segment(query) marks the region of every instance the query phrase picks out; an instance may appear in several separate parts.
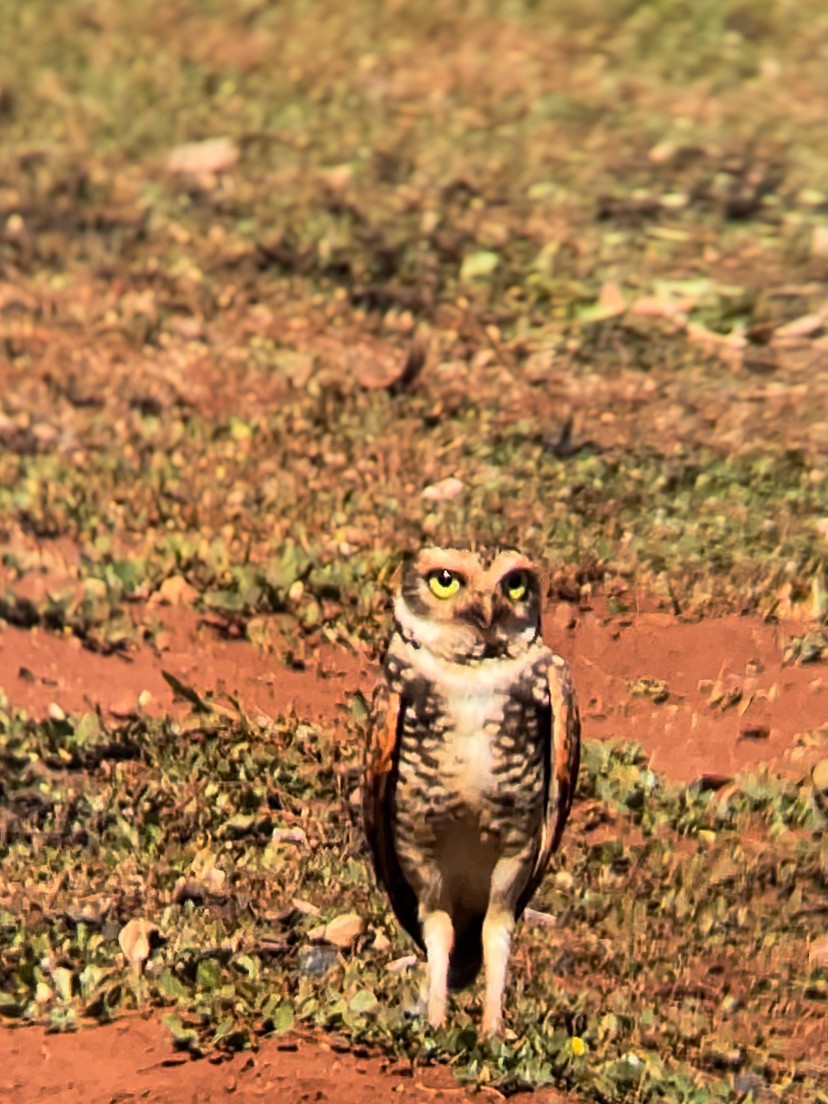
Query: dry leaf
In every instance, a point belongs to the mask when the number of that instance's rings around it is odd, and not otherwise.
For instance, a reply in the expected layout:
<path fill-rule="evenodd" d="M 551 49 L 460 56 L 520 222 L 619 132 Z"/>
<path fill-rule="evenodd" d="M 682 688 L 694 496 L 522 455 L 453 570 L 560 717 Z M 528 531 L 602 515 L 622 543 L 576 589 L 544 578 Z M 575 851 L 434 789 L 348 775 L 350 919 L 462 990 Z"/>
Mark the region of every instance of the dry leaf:
<path fill-rule="evenodd" d="M 389 974 L 394 975 L 398 975 L 406 972 L 413 968 L 417 965 L 418 960 L 415 954 L 406 955 L 394 960 L 387 965 L 386 969 Z"/>
<path fill-rule="evenodd" d="M 158 926 L 143 918 L 136 918 L 129 921 L 121 930 L 118 937 L 120 947 L 129 963 L 140 972 L 150 953 L 152 936 L 159 931 Z"/>
<path fill-rule="evenodd" d="M 603 284 L 599 293 L 598 306 L 601 318 L 611 318 L 624 313 L 627 308 L 625 297 L 619 284 L 614 281 L 608 281 Z"/>
<path fill-rule="evenodd" d="M 828 309 L 802 316 L 778 328 L 774 336 L 788 339 L 810 337 L 823 329 L 828 319 Z"/>

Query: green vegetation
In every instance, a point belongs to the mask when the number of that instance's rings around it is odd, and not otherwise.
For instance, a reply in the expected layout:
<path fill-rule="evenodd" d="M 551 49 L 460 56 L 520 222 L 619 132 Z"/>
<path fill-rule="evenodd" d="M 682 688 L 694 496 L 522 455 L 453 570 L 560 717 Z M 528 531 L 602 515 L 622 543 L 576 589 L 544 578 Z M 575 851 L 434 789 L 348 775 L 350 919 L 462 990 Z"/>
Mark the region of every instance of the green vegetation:
<path fill-rule="evenodd" d="M 665 786 L 633 747 L 588 743 L 574 823 L 537 903 L 556 917 L 554 928 L 522 925 L 506 1040 L 487 1047 L 477 1041 L 478 995 L 464 994 L 448 1031 L 432 1034 L 418 1011 L 420 975 L 388 971 L 388 962 L 407 950 L 371 880 L 355 812 L 358 739 L 341 740 L 292 716 L 263 727 L 237 709 L 200 701 L 186 724 L 134 719 L 110 729 L 94 713 L 37 724 L 6 707 L 0 715 L 0 760 L 7 783 L 3 830 L 8 849 L 0 873 L 9 890 L 0 910 L 0 1009 L 7 1017 L 46 1019 L 59 1031 L 151 1002 L 164 1009 L 177 1046 L 193 1050 L 254 1046 L 261 1035 L 305 1023 L 336 1031 L 354 1042 L 371 1042 L 415 1063 L 449 1060 L 462 1078 L 509 1088 L 547 1082 L 579 1088 L 597 1100 L 728 1100 L 737 1086 L 774 1084 L 790 1099 L 824 1100 L 820 1067 L 794 1063 L 797 1037 L 824 1013 L 828 973 L 806 955 L 813 919 L 823 907 L 828 861 L 826 823 L 813 788 L 766 776 L 746 777 L 716 794 L 696 786 Z M 322 925 L 342 912 L 343 900 L 364 919 L 343 951 L 320 940 Z M 141 917 L 151 924 L 143 951 L 123 942 L 125 925 Z"/>
<path fill-rule="evenodd" d="M 815 585 L 825 592 L 825 440 L 828 406 L 823 374 L 812 372 L 825 351 L 826 160 L 808 104 L 821 79 L 828 26 L 822 6 L 471 4 L 461 15 L 425 1 L 400 8 L 365 3 L 344 15 L 333 5 L 97 4 L 5 4 L 0 17 L 0 39 L 20 43 L 0 72 L 2 339 L 10 381 L 1 400 L 0 523 L 10 537 L 1 610 L 12 621 L 67 627 L 104 651 L 125 646 L 130 630 L 120 604 L 183 571 L 206 603 L 242 619 L 285 604 L 267 566 L 289 540 L 334 581 L 325 594 L 359 610 L 347 632 L 366 631 L 362 591 L 387 577 L 381 563 L 402 544 L 457 531 L 518 541 L 566 574 L 566 587 L 601 581 L 618 596 L 633 582 L 683 613 L 807 604 Z M 179 171 L 168 159 L 179 142 L 226 137 L 212 170 Z M 78 547 L 68 563 L 44 563 L 41 541 L 63 536 Z M 49 572 L 50 592 L 18 599 L 20 574 Z M 464 484 L 454 499 L 422 499 L 422 489 L 450 475 Z M 427 351 L 425 370 L 402 373 L 412 340 Z M 305 626 L 337 619 L 317 603 L 303 613 Z"/>

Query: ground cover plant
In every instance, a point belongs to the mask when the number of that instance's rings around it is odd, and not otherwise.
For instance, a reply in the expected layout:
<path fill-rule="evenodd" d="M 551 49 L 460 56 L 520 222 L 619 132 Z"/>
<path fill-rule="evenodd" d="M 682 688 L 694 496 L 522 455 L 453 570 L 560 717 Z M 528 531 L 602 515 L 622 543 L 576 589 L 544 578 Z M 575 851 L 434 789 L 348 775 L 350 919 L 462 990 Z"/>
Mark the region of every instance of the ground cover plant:
<path fill-rule="evenodd" d="M 255 1046 L 259 1036 L 307 1024 L 344 1034 L 353 1044 L 375 1043 L 414 1063 L 449 1060 L 462 1078 L 494 1084 L 505 1092 L 553 1081 L 602 1100 L 723 1099 L 775 1085 L 789 1098 L 821 1099 L 824 1065 L 802 1056 L 825 1041 L 826 968 L 803 953 L 815 917 L 823 914 L 827 859 L 823 792 L 763 774 L 740 779 L 718 792 L 704 785 L 664 785 L 633 746 L 589 743 L 572 843 L 558 860 L 538 902 L 556 917 L 555 928 L 529 925 L 521 937 L 507 1039 L 486 1047 L 476 1039 L 477 999 L 467 997 L 448 1031 L 431 1033 L 418 1002 L 421 977 L 399 968 L 399 937 L 370 878 L 352 799 L 359 783 L 358 748 L 292 716 L 264 726 L 230 709 L 218 716 L 204 701 L 186 722 L 133 720 L 112 729 L 91 713 L 37 723 L 7 708 L 1 716 L 5 785 L 3 881 L 13 889 L 3 904 L 2 1008 L 6 1016 L 43 1019 L 60 1031 L 152 1002 L 161 1009 L 177 1046 L 195 1051 Z"/>
<path fill-rule="evenodd" d="M 63 1032 L 140 1007 L 157 1008 L 182 1052 L 234 1052 L 307 1027 L 411 1063 L 446 1062 L 464 1082 L 515 1090 L 547 1084 L 595 1100 L 820 1100 L 828 1093 L 825 940 L 825 662 L 828 655 L 828 200 L 824 132 L 828 22 L 823 3 L 443 3 L 151 2 L 13 0 L 0 6 L 0 102 L 0 863 L 0 1014 Z M 490 1050 L 477 1044 L 474 994 L 462 998 L 449 1032 L 430 1036 L 416 1015 L 418 972 L 394 962 L 409 952 L 368 878 L 357 813 L 364 684 L 341 692 L 334 676 L 375 656 L 382 643 L 394 570 L 404 547 L 473 535 L 517 543 L 550 568 L 547 620 L 556 645 L 590 615 L 623 643 L 649 613 L 663 629 L 708 622 L 712 668 L 696 684 L 680 648 L 667 671 L 655 639 L 599 694 L 592 674 L 605 660 L 575 654 L 589 749 L 568 845 L 536 905 L 557 922 L 522 929 L 507 1039 Z M 245 690 L 182 670 L 183 637 L 205 673 L 233 646 L 240 668 L 273 671 L 272 710 L 258 707 L 253 675 Z M 730 730 L 732 743 L 684 776 L 678 742 Z M 277 695 L 284 672 L 307 678 L 325 704 L 316 710 Z M 718 620 L 738 614 L 749 642 L 737 673 Z M 86 704 L 66 705 L 65 667 L 73 663 Z M 154 673 L 155 697 L 134 681 Z"/>

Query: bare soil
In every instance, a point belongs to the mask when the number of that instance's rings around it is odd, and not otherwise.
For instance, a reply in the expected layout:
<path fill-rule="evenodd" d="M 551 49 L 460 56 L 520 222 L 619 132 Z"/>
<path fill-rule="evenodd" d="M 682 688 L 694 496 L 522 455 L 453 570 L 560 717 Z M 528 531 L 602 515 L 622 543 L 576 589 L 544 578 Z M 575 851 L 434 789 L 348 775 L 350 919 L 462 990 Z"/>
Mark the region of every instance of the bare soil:
<path fill-rule="evenodd" d="M 545 640 L 574 667 L 586 736 L 635 741 L 651 754 L 651 768 L 676 781 L 692 781 L 704 773 L 736 773 L 761 763 L 799 773 L 810 763 L 810 752 L 799 739 L 823 725 L 828 717 L 828 685 L 822 665 L 785 665 L 784 643 L 803 628 L 796 623 L 767 623 L 755 617 L 733 615 L 688 623 L 656 611 L 614 617 L 598 602 L 586 609 L 564 602 L 546 611 Z M 285 668 L 246 641 L 222 638 L 216 628 L 193 610 L 178 607 L 158 612 L 166 627 L 163 653 L 144 645 L 124 654 L 105 656 L 85 651 L 76 637 L 61 638 L 46 630 L 5 627 L 0 635 L 0 681 L 12 701 L 35 716 L 43 716 L 53 703 L 68 713 L 93 707 L 118 718 L 143 708 L 152 714 L 175 713 L 177 701 L 162 672 L 168 671 L 200 692 L 238 695 L 247 710 L 275 716 L 294 707 L 300 715 L 334 725 L 349 695 L 359 690 L 369 693 L 377 672 L 368 656 L 324 646 L 303 669 Z M 647 679 L 664 685 L 648 696 Z"/>
<path fill-rule="evenodd" d="M 89 1104 L 126 1104 L 131 1101 L 145 1101 L 149 1104 L 211 1104 L 220 1100 L 246 1104 L 275 1100 L 289 1104 L 334 1101 L 338 1104 L 408 1100 L 446 1104 L 471 1099 L 446 1068 L 413 1069 L 373 1057 L 355 1055 L 329 1041 L 306 1038 L 265 1042 L 257 1054 L 239 1054 L 214 1061 L 194 1059 L 171 1051 L 168 1035 L 156 1020 L 134 1017 L 74 1035 L 48 1035 L 38 1028 L 5 1031 L 0 1036 L 0 1095 L 11 1104 L 68 1104 L 77 1100 Z M 564 1099 L 551 1091 L 536 1098 L 548 1104 Z"/>

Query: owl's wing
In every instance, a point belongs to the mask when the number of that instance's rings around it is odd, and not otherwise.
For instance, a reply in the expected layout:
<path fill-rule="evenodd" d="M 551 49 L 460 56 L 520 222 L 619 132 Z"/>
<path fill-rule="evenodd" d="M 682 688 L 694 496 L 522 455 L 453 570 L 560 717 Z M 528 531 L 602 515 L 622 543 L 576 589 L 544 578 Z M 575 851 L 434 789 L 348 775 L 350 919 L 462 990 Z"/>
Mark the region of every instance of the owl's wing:
<path fill-rule="evenodd" d="M 377 880 L 386 891 L 398 920 L 419 945 L 423 947 L 416 895 L 401 869 L 394 842 L 393 825 L 399 742 L 405 715 L 406 705 L 404 698 L 381 685 L 375 691 L 368 727 L 363 789 L 363 816 L 366 835 L 372 855 Z"/>
<path fill-rule="evenodd" d="M 529 881 L 520 898 L 517 915 L 521 913 L 540 884 L 552 853 L 557 849 L 572 805 L 580 761 L 580 717 L 574 688 L 568 668 L 560 660 L 551 662 L 547 671 L 548 703 L 539 709 L 539 738 L 543 741 L 547 768 L 547 781 L 544 816 L 537 855 Z"/>

